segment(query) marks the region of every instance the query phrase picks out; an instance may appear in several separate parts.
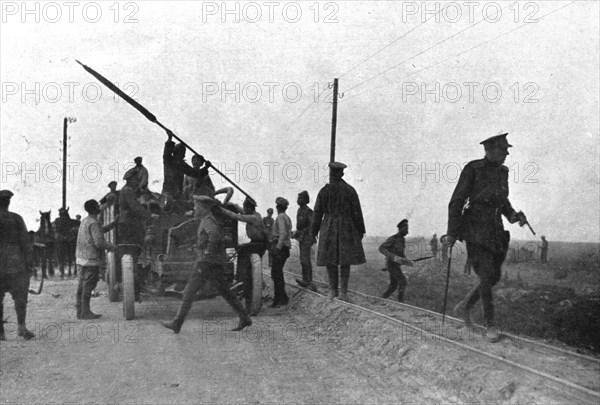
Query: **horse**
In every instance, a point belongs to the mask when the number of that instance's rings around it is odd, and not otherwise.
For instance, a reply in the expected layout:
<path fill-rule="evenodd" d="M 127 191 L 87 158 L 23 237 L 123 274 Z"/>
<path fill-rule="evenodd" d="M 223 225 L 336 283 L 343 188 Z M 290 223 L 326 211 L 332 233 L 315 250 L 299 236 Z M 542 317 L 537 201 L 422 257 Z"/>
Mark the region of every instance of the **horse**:
<path fill-rule="evenodd" d="M 53 227 L 55 239 L 55 247 L 59 268 L 61 275 L 61 279 L 64 279 L 65 271 L 66 266 L 68 269 L 68 277 L 72 276 L 73 257 L 72 253 L 74 241 L 76 240 L 76 235 L 74 235 L 73 230 L 76 220 L 71 219 L 68 212 L 70 208 L 59 208 L 59 216 L 53 223 Z"/>
<path fill-rule="evenodd" d="M 34 248 L 36 251 L 36 256 L 39 257 L 42 273 L 42 277 L 47 279 L 49 275 L 54 276 L 53 260 L 54 248 L 54 239 L 50 217 L 51 211 L 45 212 L 38 211 L 40 212 L 40 226 L 34 237 Z M 45 271 L 48 267 L 48 273 Z"/>

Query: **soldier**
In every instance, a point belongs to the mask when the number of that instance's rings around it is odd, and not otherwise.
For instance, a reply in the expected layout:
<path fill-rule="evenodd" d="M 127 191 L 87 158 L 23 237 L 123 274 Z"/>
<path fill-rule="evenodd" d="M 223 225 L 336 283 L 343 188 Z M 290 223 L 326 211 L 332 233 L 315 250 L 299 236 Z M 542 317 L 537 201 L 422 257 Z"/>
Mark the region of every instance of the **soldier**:
<path fill-rule="evenodd" d="M 320 232 L 317 257 L 317 266 L 327 266 L 330 290 L 327 298 L 332 300 L 338 296 L 338 274 L 341 280 L 341 290 L 340 299 L 348 302 L 347 291 L 351 265 L 366 263 L 362 242 L 363 237 L 366 232 L 359 199 L 355 189 L 342 179 L 346 165 L 338 162 L 330 162 L 329 166 L 330 170 L 330 183 L 326 185 L 319 191 L 315 205 L 310 234 L 314 237 Z M 338 273 L 338 266 L 341 266 L 341 271 Z"/>
<path fill-rule="evenodd" d="M 541 236 L 542 243 L 541 247 L 540 258 L 541 263 L 544 264 L 548 263 L 547 261 L 548 245 L 549 245 L 547 240 L 546 240 L 545 236 Z"/>
<path fill-rule="evenodd" d="M 33 250 L 25 224 L 21 216 L 8 210 L 11 198 L 14 194 L 8 190 L 0 190 L 0 312 L 0 340 L 5 340 L 3 309 L 3 301 L 5 293 L 10 293 L 13 299 L 17 318 L 18 327 L 17 334 L 27 340 L 34 338 L 34 334 L 26 328 L 26 316 L 28 292 L 31 272 L 33 265 Z"/>
<path fill-rule="evenodd" d="M 186 196 L 186 199 L 191 200 L 193 195 L 205 195 L 213 198 L 215 194 L 215 188 L 209 175 L 208 169 L 211 167 L 211 163 L 205 160 L 203 156 L 197 154 L 192 157 L 192 167 L 190 167 L 184 162 L 179 162 L 183 167 L 184 173 L 186 173 L 184 179 L 184 192 Z"/>
<path fill-rule="evenodd" d="M 167 131 L 168 139 L 165 143 L 163 154 L 163 163 L 164 173 L 163 188 L 161 194 L 169 195 L 173 199 L 178 200 L 180 199 L 183 185 L 184 173 L 182 172 L 180 163 L 184 160 L 186 151 L 185 147 L 186 146 L 180 143 L 176 145 L 172 140 L 173 135 L 171 131 Z"/>
<path fill-rule="evenodd" d="M 313 210 L 306 205 L 311 201 L 308 193 L 306 190 L 298 194 L 297 203 L 299 207 L 297 214 L 297 229 L 293 234 L 294 239 L 298 240 L 300 255 L 300 262 L 302 270 L 302 279 L 296 278 L 296 282 L 301 286 L 305 288 L 309 288 L 313 291 L 317 292 L 317 288 L 312 281 L 312 272 L 311 253 L 312 245 L 316 242 L 314 237 L 310 235 L 310 227 L 313 214 Z"/>
<path fill-rule="evenodd" d="M 131 245 L 139 245 L 137 246 L 124 246 L 119 249 L 119 263 L 125 254 L 131 254 L 134 261 L 134 268 L 135 300 L 140 302 L 141 296 L 141 277 L 138 264 L 138 259 L 141 252 L 141 247 L 144 243 L 145 233 L 145 224 L 147 220 L 151 218 L 151 214 L 138 201 L 135 197 L 134 185 L 138 183 L 134 172 L 127 172 L 124 177 L 126 184 L 120 191 L 119 196 L 119 202 L 120 212 L 117 222 L 117 226 L 118 244 Z"/>
<path fill-rule="evenodd" d="M 253 323 L 241 303 L 230 289 L 224 274 L 224 264 L 226 260 L 226 251 L 223 236 L 222 226 L 214 216 L 212 211 L 217 201 L 207 196 L 194 196 L 195 206 L 195 215 L 200 221 L 197 240 L 199 256 L 197 260 L 197 269 L 193 271 L 183 292 L 183 301 L 175 317 L 172 321 L 162 323 L 163 326 L 174 331 L 175 333 L 179 333 L 187 315 L 192 306 L 196 293 L 203 287 L 206 282 L 215 281 L 221 295 L 239 316 L 239 325 L 232 331 L 240 331 Z"/>
<path fill-rule="evenodd" d="M 389 273 L 390 283 L 386 290 L 381 297 L 387 299 L 398 288 L 398 302 L 404 302 L 404 295 L 407 284 L 407 280 L 401 269 L 401 265 L 406 265 L 411 267 L 415 264 L 410 260 L 406 259 L 405 252 L 405 237 L 408 233 L 408 220 L 404 219 L 397 224 L 398 233 L 389 237 L 378 249 L 386 258 L 387 269 Z"/>
<path fill-rule="evenodd" d="M 273 238 L 273 230 L 272 230 L 274 223 L 273 214 L 274 212 L 272 208 L 267 208 L 267 217 L 263 217 L 263 222 L 268 238 L 268 266 L 271 267 L 272 265 L 272 252 L 271 245 Z"/>
<path fill-rule="evenodd" d="M 97 201 L 93 200 L 89 200 L 84 204 L 84 208 L 88 215 L 81 223 L 77 238 L 76 259 L 76 263 L 79 267 L 79 281 L 76 296 L 76 301 L 77 319 L 98 319 L 101 315 L 93 313 L 90 308 L 90 302 L 92 293 L 96 286 L 99 279 L 100 267 L 103 263 L 102 256 L 103 250 L 115 251 L 117 247 L 106 241 L 103 235 L 103 231 L 97 217 L 100 212 L 100 207 Z"/>
<path fill-rule="evenodd" d="M 468 162 L 463 170 L 449 204 L 448 232 L 445 241 L 451 249 L 457 239 L 466 241 L 468 257 L 472 259 L 474 271 L 479 276 L 479 284 L 465 296 L 463 300 L 455 307 L 455 311 L 462 312 L 466 325 L 471 325 L 470 311 L 476 302 L 481 298 L 487 339 L 491 342 L 499 341 L 499 333 L 495 326 L 492 287 L 501 279 L 501 267 L 506 257 L 510 236 L 503 226 L 502 214 L 512 223 L 518 222 L 521 227 L 527 222 L 524 214 L 513 209 L 509 199 L 508 176 L 509 170 L 504 164 L 510 146 L 506 138 L 507 132 L 482 141 L 485 151 L 485 158 Z"/>
<path fill-rule="evenodd" d="M 283 272 L 286 260 L 290 257 L 292 222 L 288 215 L 285 213 L 290 203 L 285 198 L 277 197 L 275 202 L 278 215 L 273 228 L 273 241 L 274 245 L 273 252 L 273 263 L 271 272 L 274 288 L 274 297 L 271 307 L 275 308 L 289 304 L 289 299 L 285 290 L 285 282 Z"/>
<path fill-rule="evenodd" d="M 240 282 L 244 282 L 251 273 L 251 265 L 250 256 L 254 253 L 262 257 L 267 249 L 268 239 L 261 215 L 255 210 L 256 206 L 256 202 L 252 199 L 248 197 L 244 201 L 243 208 L 236 205 L 237 214 L 221 207 L 221 211 L 225 216 L 238 221 L 246 223 L 246 233 L 251 242 L 243 244 L 237 250 L 238 255 L 236 281 Z"/>
<path fill-rule="evenodd" d="M 432 253 L 432 254 L 435 258 L 437 256 L 438 246 L 437 234 L 433 234 L 433 236 L 431 240 L 430 241 L 430 245 Z"/>

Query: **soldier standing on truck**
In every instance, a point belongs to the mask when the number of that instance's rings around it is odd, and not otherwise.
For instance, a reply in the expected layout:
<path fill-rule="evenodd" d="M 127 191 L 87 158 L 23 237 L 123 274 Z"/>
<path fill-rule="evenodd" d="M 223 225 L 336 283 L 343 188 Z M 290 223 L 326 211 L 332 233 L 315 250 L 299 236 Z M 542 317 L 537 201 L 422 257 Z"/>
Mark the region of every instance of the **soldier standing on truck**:
<path fill-rule="evenodd" d="M 508 175 L 510 170 L 503 164 L 509 153 L 507 148 L 511 147 L 506 138 L 507 132 L 487 139 L 481 142 L 485 150 L 485 158 L 468 162 L 463 170 L 450 201 L 449 206 L 448 231 L 444 241 L 451 248 L 456 240 L 466 240 L 468 257 L 472 259 L 474 271 L 479 276 L 479 284 L 465 296 L 455 308 L 455 312 L 462 312 L 466 325 L 471 325 L 470 311 L 481 298 L 487 339 L 491 342 L 498 342 L 499 333 L 495 325 L 492 287 L 501 279 L 501 269 L 506 256 L 511 234 L 504 230 L 502 214 L 512 223 L 518 222 L 523 227 L 527 222 L 525 215 L 514 210 L 509 200 Z"/>
<path fill-rule="evenodd" d="M 187 315 L 191 308 L 197 292 L 208 282 L 213 281 L 217 284 L 219 292 L 237 314 L 239 318 L 238 326 L 232 331 L 239 331 L 251 325 L 252 321 L 241 303 L 231 290 L 224 273 L 224 264 L 226 260 L 226 251 L 222 226 L 211 211 L 215 208 L 217 201 L 207 196 L 194 196 L 195 208 L 195 216 L 201 221 L 198 228 L 197 247 L 198 255 L 196 268 L 192 273 L 183 292 L 183 300 L 175 318 L 171 321 L 162 323 L 162 325 L 176 333 L 179 333 Z"/>

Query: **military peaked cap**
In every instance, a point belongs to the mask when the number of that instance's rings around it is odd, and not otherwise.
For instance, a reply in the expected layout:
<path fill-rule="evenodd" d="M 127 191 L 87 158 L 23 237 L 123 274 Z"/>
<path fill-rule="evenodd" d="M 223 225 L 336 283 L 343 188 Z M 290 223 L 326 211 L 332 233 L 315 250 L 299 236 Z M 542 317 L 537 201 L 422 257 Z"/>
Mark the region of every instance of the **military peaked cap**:
<path fill-rule="evenodd" d="M 397 227 L 401 227 L 404 223 L 408 223 L 408 220 L 406 219 L 404 219 L 400 221 L 397 225 Z"/>
<path fill-rule="evenodd" d="M 298 197 L 300 197 L 304 198 L 308 200 L 310 199 L 308 191 L 305 190 L 301 192 L 298 195 Z"/>
<path fill-rule="evenodd" d="M 143 158 L 139 156 L 135 158 L 134 161 L 135 162 L 144 160 L 143 159 Z"/>
<path fill-rule="evenodd" d="M 331 162 L 328 164 L 329 168 L 334 169 L 342 170 L 348 167 L 344 164 L 340 162 Z"/>
<path fill-rule="evenodd" d="M 9 190 L 0 190 L 0 198 L 5 199 L 10 199 L 14 194 Z"/>
<path fill-rule="evenodd" d="M 249 197 L 246 197 L 243 204 L 245 205 L 249 205 L 256 208 L 257 204 L 255 200 Z"/>
<path fill-rule="evenodd" d="M 489 138 L 479 143 L 485 146 L 498 146 L 507 148 L 513 146 L 508 143 L 506 137 L 509 133 L 504 133 L 502 134 L 496 135 Z"/>

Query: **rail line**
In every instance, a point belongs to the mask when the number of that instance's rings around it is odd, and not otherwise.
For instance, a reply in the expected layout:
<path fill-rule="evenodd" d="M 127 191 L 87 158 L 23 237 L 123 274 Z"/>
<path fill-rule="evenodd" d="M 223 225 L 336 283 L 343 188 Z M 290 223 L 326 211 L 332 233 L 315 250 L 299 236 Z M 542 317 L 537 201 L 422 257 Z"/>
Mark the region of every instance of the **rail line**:
<path fill-rule="evenodd" d="M 584 355 L 503 332 L 501 341 L 493 344 L 487 342 L 483 336 L 465 328 L 463 320 L 446 316 L 446 321 L 442 329 L 440 320 L 443 314 L 402 303 L 349 290 L 349 294 L 353 304 L 336 299 L 337 303 L 374 315 L 413 330 L 421 335 L 433 338 L 532 374 L 549 382 L 547 386 L 584 403 L 598 403 L 600 399 L 600 359 Z M 285 271 L 286 284 L 311 294 L 322 295 L 298 286 L 291 277 L 298 277 L 296 273 Z M 536 355 L 523 356 L 525 348 Z M 475 324 L 475 330 L 484 331 L 483 327 Z M 323 282 L 314 281 L 320 285 L 327 285 Z"/>

